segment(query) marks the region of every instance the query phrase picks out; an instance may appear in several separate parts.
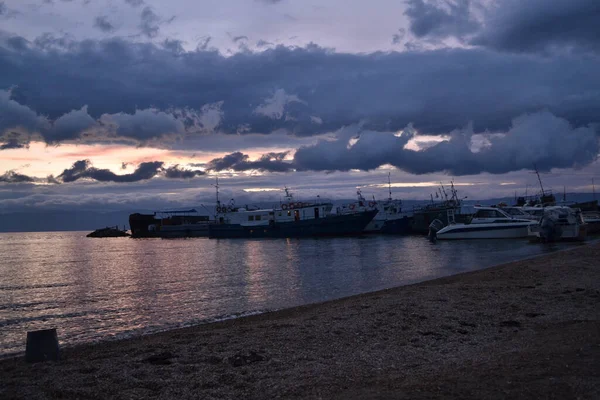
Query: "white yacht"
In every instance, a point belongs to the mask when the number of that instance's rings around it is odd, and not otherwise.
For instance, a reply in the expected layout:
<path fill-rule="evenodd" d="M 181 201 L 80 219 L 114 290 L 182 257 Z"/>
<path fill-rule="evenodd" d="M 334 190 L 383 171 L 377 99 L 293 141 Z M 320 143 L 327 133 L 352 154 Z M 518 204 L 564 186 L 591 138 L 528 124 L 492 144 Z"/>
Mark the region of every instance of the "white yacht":
<path fill-rule="evenodd" d="M 501 206 L 500 204 L 499 208 L 508 214 L 513 218 L 520 219 L 526 219 L 538 221 L 543 213 L 543 208 L 531 207 L 526 208 L 521 206 Z"/>
<path fill-rule="evenodd" d="M 529 236 L 529 227 L 538 223 L 529 219 L 515 218 L 499 208 L 491 207 L 475 206 L 475 212 L 471 218 L 465 223 L 453 223 L 454 218 L 449 217 L 450 224 L 442 228 L 434 220 L 430 227 L 430 237 L 438 239 L 493 239 L 516 238 L 525 238 Z"/>

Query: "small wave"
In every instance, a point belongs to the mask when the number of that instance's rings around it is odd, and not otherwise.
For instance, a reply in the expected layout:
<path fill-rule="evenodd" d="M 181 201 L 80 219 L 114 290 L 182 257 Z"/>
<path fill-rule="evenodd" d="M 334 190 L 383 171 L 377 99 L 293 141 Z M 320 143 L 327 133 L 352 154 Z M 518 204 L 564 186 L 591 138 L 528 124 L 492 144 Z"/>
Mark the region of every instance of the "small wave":
<path fill-rule="evenodd" d="M 60 287 L 67 287 L 73 285 L 72 283 L 55 283 L 53 284 L 49 284 L 27 285 L 5 286 L 0 286 L 0 291 L 4 290 L 7 291 L 19 290 L 30 289 L 51 288 Z"/>

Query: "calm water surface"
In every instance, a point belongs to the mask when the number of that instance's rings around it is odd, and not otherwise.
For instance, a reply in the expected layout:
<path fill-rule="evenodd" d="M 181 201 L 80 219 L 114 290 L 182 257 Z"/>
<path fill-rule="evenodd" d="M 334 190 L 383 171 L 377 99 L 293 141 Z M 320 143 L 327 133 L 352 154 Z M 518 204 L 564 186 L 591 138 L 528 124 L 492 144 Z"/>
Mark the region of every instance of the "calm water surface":
<path fill-rule="evenodd" d="M 182 239 L 178 240 L 111 238 L 85 238 L 86 232 L 53 232 L 49 233 L 0 233 L 0 357 L 24 351 L 26 331 L 56 326 L 62 345 L 124 337 L 134 334 L 151 332 L 249 313 L 323 301 L 482 268 L 559 249 L 516 240 L 447 242 L 429 243 L 425 237 L 415 236 L 398 237 L 374 236 L 358 238 L 237 240 Z"/>

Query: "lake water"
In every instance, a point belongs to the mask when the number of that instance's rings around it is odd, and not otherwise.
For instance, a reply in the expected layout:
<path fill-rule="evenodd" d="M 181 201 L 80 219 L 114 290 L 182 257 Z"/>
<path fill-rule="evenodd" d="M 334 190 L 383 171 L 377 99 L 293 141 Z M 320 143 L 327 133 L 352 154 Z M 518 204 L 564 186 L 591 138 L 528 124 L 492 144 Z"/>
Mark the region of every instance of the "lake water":
<path fill-rule="evenodd" d="M 87 232 L 49 232 L 43 233 L 0 233 L 0 356 L 24 352 L 26 331 L 56 327 L 62 345 L 66 345 L 124 337 L 258 312 L 317 302 L 416 282 L 447 275 L 478 269 L 559 249 L 564 246 L 546 246 L 517 240 L 445 242 L 431 243 L 422 236 L 373 236 L 354 238 L 238 240 L 188 239 L 173 240 L 114 238 L 93 239 L 84 237 Z"/>

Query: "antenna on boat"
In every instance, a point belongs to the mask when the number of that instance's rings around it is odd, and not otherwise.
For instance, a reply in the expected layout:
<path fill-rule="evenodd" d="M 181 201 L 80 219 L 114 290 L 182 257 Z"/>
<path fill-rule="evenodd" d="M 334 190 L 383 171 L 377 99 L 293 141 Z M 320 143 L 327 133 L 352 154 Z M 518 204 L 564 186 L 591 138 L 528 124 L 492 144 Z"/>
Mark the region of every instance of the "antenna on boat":
<path fill-rule="evenodd" d="M 451 182 L 451 187 L 452 199 L 457 200 L 458 202 L 457 190 L 456 190 L 452 179 Z"/>
<path fill-rule="evenodd" d="M 290 193 L 290 189 L 286 186 L 284 186 L 284 190 L 286 195 L 285 196 L 286 201 L 290 202 L 290 200 L 291 202 L 293 197 L 292 194 Z"/>
<path fill-rule="evenodd" d="M 216 178 L 216 184 L 214 184 L 216 190 L 216 194 L 217 206 L 220 206 L 219 192 L 219 188 L 218 175 Z"/>
<path fill-rule="evenodd" d="M 390 201 L 392 200 L 391 189 L 391 176 L 389 171 L 388 174 L 388 185 L 389 195 L 388 200 Z"/>
<path fill-rule="evenodd" d="M 446 200 L 447 202 L 448 198 L 447 192 L 446 192 L 442 182 L 440 182 L 441 190 L 440 189 L 440 194 L 443 194 L 445 200 Z"/>
<path fill-rule="evenodd" d="M 538 179 L 540 185 L 542 196 L 545 196 L 545 194 L 541 179 L 539 172 L 535 163 L 534 164 L 534 169 Z"/>
<path fill-rule="evenodd" d="M 567 187 L 563 186 L 563 202 L 566 202 L 566 188 Z"/>

